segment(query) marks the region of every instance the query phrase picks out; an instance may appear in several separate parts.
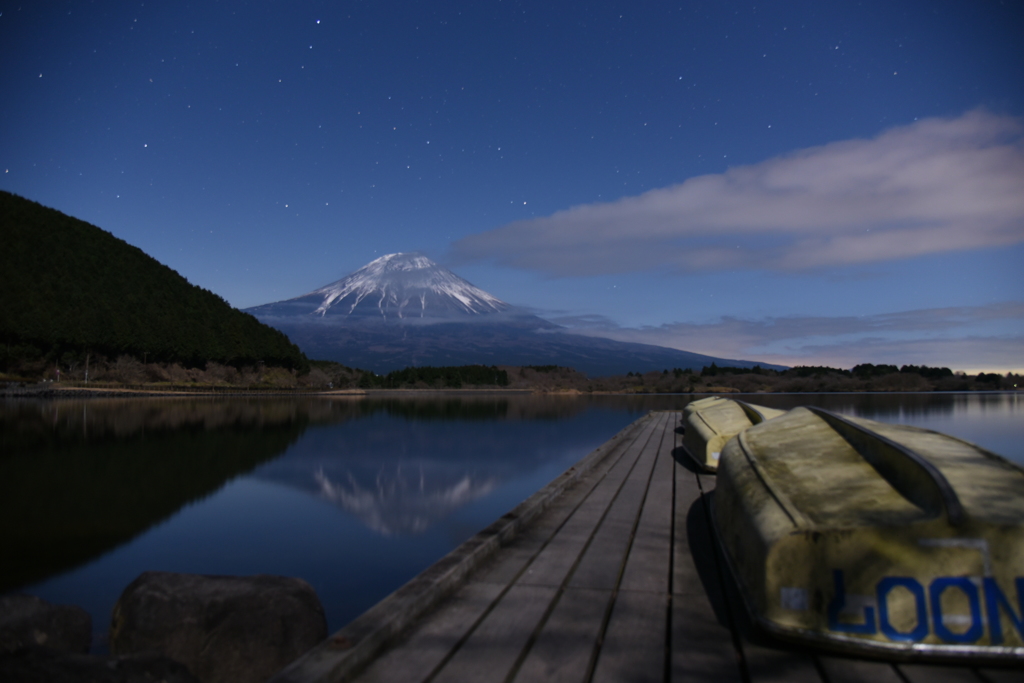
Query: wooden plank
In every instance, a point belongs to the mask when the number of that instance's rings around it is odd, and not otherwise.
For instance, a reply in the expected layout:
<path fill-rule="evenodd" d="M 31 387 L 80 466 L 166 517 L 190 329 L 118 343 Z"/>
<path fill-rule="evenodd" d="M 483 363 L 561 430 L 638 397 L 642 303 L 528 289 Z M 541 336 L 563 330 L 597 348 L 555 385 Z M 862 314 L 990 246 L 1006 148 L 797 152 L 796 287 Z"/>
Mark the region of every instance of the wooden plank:
<path fill-rule="evenodd" d="M 672 525 L 674 461 L 671 454 L 674 441 L 671 419 L 669 420 L 662 441 L 640 520 L 627 561 L 619 590 L 641 590 L 658 592 L 667 595 L 669 591 L 672 544 Z"/>
<path fill-rule="evenodd" d="M 709 681 L 716 683 L 739 683 L 743 681 L 739 654 L 734 645 L 732 632 L 718 620 L 706 596 L 702 594 L 675 594 L 672 599 L 671 616 L 671 637 L 670 682 L 675 683 L 703 683 Z"/>
<path fill-rule="evenodd" d="M 670 672 L 673 683 L 695 681 L 743 681 L 741 656 L 736 647 L 731 621 L 713 559 L 713 552 L 696 475 L 685 466 L 677 463 L 674 467 L 676 489 L 674 514 L 671 631 L 672 652 L 670 662 Z"/>
<path fill-rule="evenodd" d="M 981 678 L 988 683 L 1020 683 L 1024 678 L 1020 665 L 1012 668 L 1008 667 L 994 668 L 996 667 L 984 667 L 977 670 Z"/>
<path fill-rule="evenodd" d="M 666 636 L 668 601 L 668 594 L 639 591 L 621 591 L 616 598 L 592 679 L 593 683 L 610 683 L 618 681 L 628 681 L 632 683 L 659 683 L 664 680 L 666 657 Z"/>
<path fill-rule="evenodd" d="M 600 524 L 574 572 L 569 585 L 573 587 L 612 590 L 618 585 L 634 530 L 637 523 L 660 445 L 660 434 L 655 434 L 645 447 L 628 479 L 624 483 Z M 659 421 L 664 424 L 663 418 Z"/>
<path fill-rule="evenodd" d="M 592 541 L 585 551 L 569 582 L 569 587 L 612 590 L 617 586 L 628 548 L 628 544 L 634 527 L 633 522 L 619 519 L 606 519 L 597 531 Z"/>
<path fill-rule="evenodd" d="M 973 671 L 966 667 L 951 665 L 902 664 L 897 666 L 900 672 L 908 683 L 983 683 L 982 679 Z M 1018 680 L 1024 679 L 1023 675 Z"/>
<path fill-rule="evenodd" d="M 833 656 L 823 656 L 818 658 L 819 663 L 829 683 L 905 683 L 901 677 L 890 663 Z"/>
<path fill-rule="evenodd" d="M 690 528 L 698 518 L 703 525 L 703 510 L 696 510 L 703 505 L 696 476 L 682 465 L 676 464 L 674 468 L 675 478 L 675 496 L 674 515 L 672 593 L 685 595 L 704 594 L 705 590 L 702 580 L 694 561 L 695 554 L 702 554 L 709 557 L 707 544 L 709 539 L 706 529 L 701 528 L 694 538 Z"/>
<path fill-rule="evenodd" d="M 489 562 L 481 568 L 473 580 L 505 584 L 514 580 L 528 563 L 532 561 L 588 496 L 625 454 L 642 430 L 637 430 L 632 438 L 619 443 L 603 462 L 586 475 L 574 486 L 568 489 L 532 524 L 504 548 Z"/>
<path fill-rule="evenodd" d="M 659 433 L 663 427 L 664 417 L 656 415 L 646 421 L 641 430 L 635 433 L 635 437 L 626 450 L 624 456 L 616 466 L 609 471 L 609 475 L 621 483 L 628 475 L 633 465 L 646 449 L 648 443 L 654 434 Z"/>
<path fill-rule="evenodd" d="M 719 574 L 721 569 L 716 561 L 715 548 L 707 518 L 707 513 L 696 476 L 678 463 L 675 468 L 676 478 L 675 516 L 673 538 L 673 562 L 672 591 L 674 595 L 706 595 L 710 602 L 720 623 L 731 628 Z"/>
<path fill-rule="evenodd" d="M 466 585 L 434 612 L 428 615 L 399 643 L 379 656 L 359 676 L 360 683 L 387 683 L 391 681 L 404 681 L 410 683 L 425 681 L 431 672 L 440 665 L 454 648 L 471 630 L 473 626 L 499 595 L 502 586 L 492 584 L 472 583 Z"/>
<path fill-rule="evenodd" d="M 520 667 L 514 680 L 523 682 L 542 681 L 553 683 L 581 683 L 585 680 L 592 656 L 595 652 L 607 605 L 611 597 L 611 592 L 605 591 L 567 589 L 561 597 Z"/>
<path fill-rule="evenodd" d="M 633 467 L 643 452 L 643 447 L 653 432 L 657 421 L 652 419 L 625 454 L 586 498 L 552 540 L 537 556 L 518 580 L 519 584 L 560 586 L 576 564 L 608 509 L 625 483 Z"/>
<path fill-rule="evenodd" d="M 477 627 L 432 680 L 435 683 L 462 683 L 466 681 L 497 682 L 504 681 L 557 593 L 556 589 L 540 586 L 513 586 L 509 591 Z"/>
<path fill-rule="evenodd" d="M 561 586 L 576 564 L 591 539 L 621 482 L 607 478 L 600 483 L 597 490 L 581 504 L 562 528 L 560 528 L 547 546 L 542 549 L 519 578 L 518 583 L 534 585 Z"/>
<path fill-rule="evenodd" d="M 545 547 L 549 543 L 576 506 L 560 506 L 546 513 L 543 517 L 504 547 L 492 558 L 478 569 L 471 579 L 476 582 L 491 583 L 504 586 L 514 581 Z"/>
<path fill-rule="evenodd" d="M 805 653 L 781 649 L 776 647 L 759 645 L 744 638 L 742 642 L 743 654 L 751 683 L 819 683 L 823 681 L 816 668 L 812 657 Z"/>

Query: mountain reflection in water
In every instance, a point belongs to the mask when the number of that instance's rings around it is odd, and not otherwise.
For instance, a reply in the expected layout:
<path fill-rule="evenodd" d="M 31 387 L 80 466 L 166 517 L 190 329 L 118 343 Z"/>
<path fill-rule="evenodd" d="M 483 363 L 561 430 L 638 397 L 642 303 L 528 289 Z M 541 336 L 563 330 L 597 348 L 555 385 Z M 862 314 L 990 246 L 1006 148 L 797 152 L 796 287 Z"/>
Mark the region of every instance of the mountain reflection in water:
<path fill-rule="evenodd" d="M 256 470 L 255 479 L 282 484 L 328 501 L 356 517 L 370 529 L 385 536 L 419 534 L 458 509 L 491 493 L 502 483 L 541 468 L 554 452 L 562 452 L 575 435 L 561 434 L 560 422 L 592 407 L 585 401 L 520 396 L 506 397 L 480 397 L 377 399 L 331 406 L 330 418 L 320 414 L 321 423 L 283 457 Z M 530 448 L 525 448 L 520 434 L 525 421 L 531 422 Z M 355 423 L 347 420 L 356 408 L 362 418 Z"/>
<path fill-rule="evenodd" d="M 363 487 L 351 471 L 334 482 L 321 467 L 314 475 L 321 496 L 356 516 L 372 530 L 385 535 L 416 533 L 424 531 L 435 521 L 446 517 L 454 510 L 491 492 L 498 482 L 492 478 L 477 482 L 471 474 L 465 472 L 454 483 L 435 476 L 427 477 L 423 464 L 412 475 L 397 465 L 393 473 L 380 472 L 373 483 L 373 488 Z"/>

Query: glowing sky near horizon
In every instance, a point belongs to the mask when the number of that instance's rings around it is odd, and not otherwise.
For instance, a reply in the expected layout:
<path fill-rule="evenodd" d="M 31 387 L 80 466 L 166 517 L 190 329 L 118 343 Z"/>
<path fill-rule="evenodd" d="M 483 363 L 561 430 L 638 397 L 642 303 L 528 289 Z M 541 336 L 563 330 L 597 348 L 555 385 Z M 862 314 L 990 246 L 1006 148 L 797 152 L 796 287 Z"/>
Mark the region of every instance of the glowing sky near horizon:
<path fill-rule="evenodd" d="M 1024 4 L 1009 2 L 809 2 L 544 3 L 489 0 L 485 2 L 0 3 L 0 187 L 104 228 L 241 308 L 298 296 L 342 277 L 384 253 L 419 250 L 490 293 L 581 332 L 654 343 L 723 357 L 848 367 L 861 362 L 942 365 L 963 370 L 1024 370 L 1024 52 Z"/>

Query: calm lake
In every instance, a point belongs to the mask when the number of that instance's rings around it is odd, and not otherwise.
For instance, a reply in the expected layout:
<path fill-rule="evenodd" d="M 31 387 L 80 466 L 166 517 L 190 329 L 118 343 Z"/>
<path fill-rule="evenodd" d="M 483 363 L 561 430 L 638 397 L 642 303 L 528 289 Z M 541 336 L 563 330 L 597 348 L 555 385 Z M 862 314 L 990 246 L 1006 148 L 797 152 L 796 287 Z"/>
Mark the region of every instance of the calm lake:
<path fill-rule="evenodd" d="M 649 410 L 680 410 L 693 396 L 553 396 L 448 394 L 402 398 L 274 398 L 252 399 L 178 398 L 63 400 L 7 400 L 0 405 L 0 592 L 23 591 L 56 603 L 79 604 L 93 615 L 94 651 L 104 652 L 112 607 L 125 586 L 146 569 L 211 574 L 275 574 L 301 577 L 315 587 L 333 632 L 500 516 Z M 817 394 L 744 396 L 745 400 L 779 409 L 813 404 L 844 414 L 928 428 L 969 440 L 1024 466 L 1024 400 L 1016 393 L 964 394 Z"/>

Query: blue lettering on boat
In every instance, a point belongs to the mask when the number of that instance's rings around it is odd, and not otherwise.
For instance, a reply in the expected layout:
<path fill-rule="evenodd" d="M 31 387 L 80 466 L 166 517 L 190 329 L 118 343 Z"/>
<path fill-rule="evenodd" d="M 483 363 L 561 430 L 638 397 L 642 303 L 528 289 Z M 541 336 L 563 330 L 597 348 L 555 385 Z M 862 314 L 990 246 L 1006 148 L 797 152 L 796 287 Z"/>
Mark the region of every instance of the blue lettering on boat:
<path fill-rule="evenodd" d="M 980 601 L 977 587 L 973 581 L 966 577 L 941 577 L 933 580 L 929 587 L 929 593 L 933 618 L 933 626 L 935 634 L 945 642 L 956 643 L 974 643 L 983 635 L 983 628 Z M 947 628 L 944 621 L 941 617 L 942 613 L 941 596 L 948 589 L 957 589 L 963 592 L 967 597 L 970 607 L 971 626 L 963 633 L 959 634 Z"/>
<path fill-rule="evenodd" d="M 869 606 L 864 606 L 864 618 L 863 623 L 852 624 L 839 622 L 839 615 L 846 605 L 846 597 L 843 570 L 833 570 L 835 590 L 833 598 L 827 607 L 828 628 L 833 631 L 863 635 L 872 635 L 878 632 L 875 621 L 874 609 Z"/>
<path fill-rule="evenodd" d="M 891 640 L 917 642 L 928 636 L 928 622 L 923 588 L 913 577 L 885 577 L 876 585 L 880 631 Z M 916 608 L 917 625 L 910 631 L 906 632 L 899 631 L 890 623 L 888 611 L 888 595 L 892 589 L 899 586 L 905 588 L 913 595 Z"/>
<path fill-rule="evenodd" d="M 889 640 L 903 642 L 919 642 L 932 633 L 945 643 L 962 644 L 976 643 L 983 636 L 987 625 L 991 645 L 999 645 L 1005 641 L 1001 616 L 1005 614 L 1020 639 L 1024 641 L 1024 577 L 1015 578 L 1014 585 L 1017 593 L 1016 608 L 992 577 L 983 577 L 980 595 L 976 581 L 968 577 L 935 577 L 926 590 L 916 578 L 903 576 L 884 577 L 875 586 L 876 608 L 866 605 L 853 622 L 839 620 L 845 609 L 847 600 L 843 570 L 835 569 L 833 573 L 834 594 L 826 609 L 828 629 L 835 632 L 857 635 L 876 635 L 879 631 Z M 908 591 L 915 601 L 916 625 L 908 631 L 900 631 L 890 620 L 888 604 L 890 592 L 898 588 Z M 953 631 L 947 625 L 943 614 L 942 597 L 948 591 L 959 591 L 967 599 L 970 615 L 956 615 L 969 618 L 970 626 L 962 632 Z M 984 617 L 982 611 L 984 601 Z"/>
<path fill-rule="evenodd" d="M 1019 577 L 1014 580 L 1018 598 L 1019 614 L 1015 613 L 1011 605 L 992 577 L 985 577 L 983 581 L 986 607 L 988 617 L 991 642 L 995 644 L 1002 644 L 1003 638 L 1000 617 L 1000 608 L 1004 608 L 1019 636 L 1024 640 L 1024 577 Z"/>

